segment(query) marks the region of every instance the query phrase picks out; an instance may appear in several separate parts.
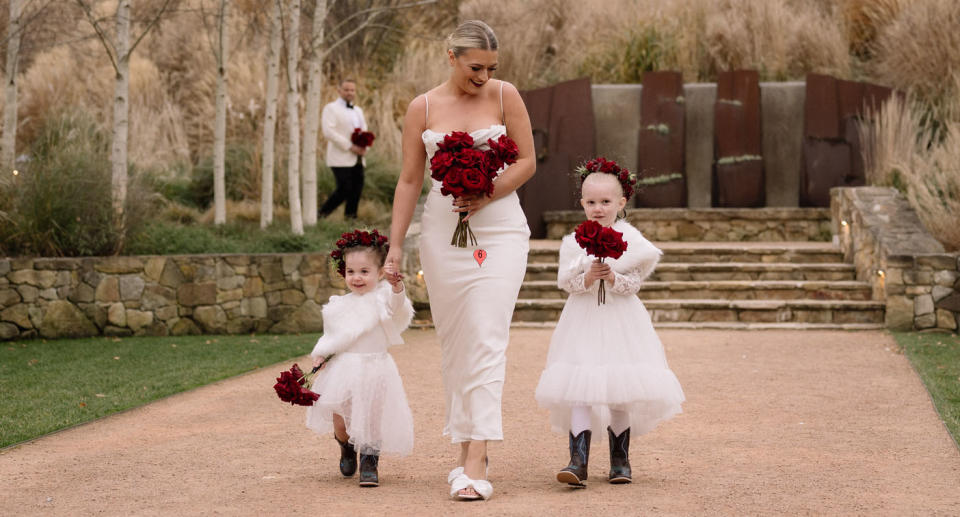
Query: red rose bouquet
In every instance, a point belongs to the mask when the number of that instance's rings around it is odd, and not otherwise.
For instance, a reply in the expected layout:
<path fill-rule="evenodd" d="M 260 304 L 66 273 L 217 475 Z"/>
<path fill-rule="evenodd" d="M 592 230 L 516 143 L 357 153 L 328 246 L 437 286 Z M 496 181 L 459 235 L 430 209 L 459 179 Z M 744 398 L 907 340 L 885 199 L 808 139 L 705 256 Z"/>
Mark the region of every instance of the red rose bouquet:
<path fill-rule="evenodd" d="M 494 191 L 494 182 L 500 169 L 516 162 L 518 155 L 518 148 L 515 142 L 504 134 L 496 140 L 488 139 L 489 150 L 482 150 L 475 148 L 473 138 L 466 132 L 455 131 L 445 136 L 430 162 L 431 178 L 441 182 L 441 194 L 458 198 L 470 195 L 481 195 L 491 196 Z M 450 244 L 460 247 L 466 247 L 468 242 L 472 245 L 476 245 L 476 239 L 469 226 L 469 222 L 463 220 L 467 213 L 459 212 L 459 220 Z"/>
<path fill-rule="evenodd" d="M 355 128 L 351 136 L 351 143 L 356 146 L 365 148 L 371 146 L 375 138 L 374 133 L 368 131 L 364 131 L 359 128 Z"/>
<path fill-rule="evenodd" d="M 289 370 L 281 372 L 274 387 L 279 398 L 284 402 L 289 402 L 294 405 L 308 406 L 312 406 L 319 397 L 319 394 L 309 390 L 313 378 L 320 367 L 313 368 L 309 374 L 304 374 L 296 363 Z M 333 356 L 332 355 L 326 358 L 327 361 Z"/>
<path fill-rule="evenodd" d="M 622 237 L 622 233 L 608 227 L 604 227 L 596 221 L 586 220 L 575 229 L 575 240 L 587 253 L 599 259 L 601 264 L 605 258 L 619 258 L 627 250 L 627 244 Z M 598 305 L 605 303 L 605 291 L 604 282 L 601 278 L 598 290 Z"/>

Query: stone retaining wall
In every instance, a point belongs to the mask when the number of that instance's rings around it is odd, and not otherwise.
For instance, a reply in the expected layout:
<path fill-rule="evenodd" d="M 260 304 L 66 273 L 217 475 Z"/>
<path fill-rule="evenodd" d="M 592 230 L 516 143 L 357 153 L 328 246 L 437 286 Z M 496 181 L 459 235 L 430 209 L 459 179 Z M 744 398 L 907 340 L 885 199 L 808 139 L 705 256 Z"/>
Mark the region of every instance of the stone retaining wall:
<path fill-rule="evenodd" d="M 915 212 L 894 188 L 857 187 L 853 188 L 835 188 L 831 190 L 832 227 L 847 260 L 855 263 L 858 279 L 870 282 L 873 286 L 873 299 L 886 300 L 886 327 L 897 330 L 919 330 L 935 328 L 956 331 L 960 325 L 960 253 L 947 253 L 941 244 L 926 232 Z"/>
<path fill-rule="evenodd" d="M 343 280 L 332 267 L 326 254 L 216 255 L 60 258 L 0 258 L 0 339 L 76 337 L 103 335 L 111 336 L 270 332 L 276 333 L 317 332 L 322 330 L 320 307 L 332 295 L 346 292 Z"/>
<path fill-rule="evenodd" d="M 659 209 L 627 209 L 627 219 L 649 239 L 655 241 L 829 241 L 831 236 L 830 229 L 829 210 L 817 208 L 780 208 L 770 207 L 749 209 L 730 208 L 696 209 L 675 208 Z M 556 211 L 544 213 L 544 219 L 547 225 L 547 239 L 558 239 L 574 230 L 584 219 L 583 211 Z"/>

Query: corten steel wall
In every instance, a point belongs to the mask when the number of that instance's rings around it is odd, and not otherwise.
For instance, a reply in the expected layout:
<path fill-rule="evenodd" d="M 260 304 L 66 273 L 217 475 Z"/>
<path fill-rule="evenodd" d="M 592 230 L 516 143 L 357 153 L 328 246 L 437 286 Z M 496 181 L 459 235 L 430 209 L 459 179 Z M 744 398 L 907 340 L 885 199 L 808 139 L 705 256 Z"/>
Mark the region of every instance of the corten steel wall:
<path fill-rule="evenodd" d="M 802 157 L 805 82 L 784 82 L 770 83 L 760 82 L 761 147 L 763 159 L 765 206 L 799 207 L 800 166 Z M 691 208 L 707 208 L 713 205 L 712 177 L 715 160 L 715 107 L 717 96 L 717 85 L 712 83 L 688 83 L 683 85 L 685 120 L 684 170 L 687 189 L 686 205 Z M 591 89 L 595 118 L 597 154 L 615 160 L 634 172 L 638 170 L 638 144 L 642 127 L 641 102 L 643 85 L 593 85 Z"/>

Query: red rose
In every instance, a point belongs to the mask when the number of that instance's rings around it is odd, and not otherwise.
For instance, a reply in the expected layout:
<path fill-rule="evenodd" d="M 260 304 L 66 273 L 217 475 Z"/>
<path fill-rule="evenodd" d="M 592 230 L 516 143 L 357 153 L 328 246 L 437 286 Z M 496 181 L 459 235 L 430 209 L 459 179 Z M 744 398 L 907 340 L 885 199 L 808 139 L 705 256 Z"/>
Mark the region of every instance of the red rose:
<path fill-rule="evenodd" d="M 351 143 L 359 147 L 369 147 L 373 143 L 375 136 L 372 132 L 364 131 L 359 128 L 355 128 L 351 136 Z"/>
<path fill-rule="evenodd" d="M 476 169 L 465 169 L 461 178 L 461 182 L 463 186 L 468 192 L 475 193 L 483 192 L 489 195 L 492 194 L 493 188 L 492 182 L 489 177 L 480 170 Z"/>
<path fill-rule="evenodd" d="M 277 379 L 277 382 L 274 386 L 275 391 L 281 400 L 285 402 L 291 402 L 297 399 L 301 390 L 301 387 L 296 379 L 290 371 L 283 371 Z"/>
<path fill-rule="evenodd" d="M 442 151 L 455 151 L 466 148 L 470 148 L 474 145 L 474 141 L 472 137 L 469 133 L 459 131 L 455 131 L 445 135 L 444 140 L 438 144 L 438 149 Z"/>
<path fill-rule="evenodd" d="M 442 195 L 451 195 L 455 197 L 463 197 L 466 193 L 462 183 L 463 173 L 463 169 L 451 169 L 444 177 L 442 181 L 441 192 Z"/>
<path fill-rule="evenodd" d="M 612 258 L 616 259 L 620 257 L 627 248 L 627 244 L 622 238 L 622 233 L 610 228 L 603 228 L 598 237 L 596 242 L 597 246 L 597 251 L 594 255 L 601 258 Z"/>
<path fill-rule="evenodd" d="M 601 225 L 595 221 L 587 220 L 580 224 L 575 231 L 575 239 L 577 243 L 589 253 L 595 244 L 602 229 Z"/>
<path fill-rule="evenodd" d="M 456 165 L 464 169 L 469 168 L 485 169 L 487 164 L 486 159 L 486 154 L 482 151 L 472 148 L 469 148 L 460 150 L 455 156 L 455 161 Z"/>
<path fill-rule="evenodd" d="M 486 161 L 494 176 L 495 176 L 498 171 L 503 168 L 505 164 L 496 151 L 492 149 L 488 149 L 490 150 L 485 151 Z"/>
<path fill-rule="evenodd" d="M 508 164 L 512 164 L 516 162 L 519 152 L 516 142 L 505 135 L 502 135 L 495 141 L 491 139 L 487 141 L 491 149 L 495 151 L 502 162 Z"/>

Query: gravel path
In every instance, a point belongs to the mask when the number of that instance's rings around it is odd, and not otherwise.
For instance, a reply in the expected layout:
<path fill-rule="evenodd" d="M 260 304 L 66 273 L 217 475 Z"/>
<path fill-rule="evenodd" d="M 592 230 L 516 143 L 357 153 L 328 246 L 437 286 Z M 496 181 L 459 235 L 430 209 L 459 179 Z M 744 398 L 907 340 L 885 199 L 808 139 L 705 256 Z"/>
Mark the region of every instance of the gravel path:
<path fill-rule="evenodd" d="M 0 452 L 0 515 L 224 515 L 465 514 L 526 515 L 571 511 L 578 515 L 653 514 L 667 515 L 824 514 L 911 515 L 960 515 L 960 454 L 939 419 L 919 379 L 886 333 L 874 332 L 755 331 L 749 332 L 661 330 L 669 361 L 687 393 L 683 415 L 632 441 L 633 484 L 613 486 L 604 481 L 608 463 L 605 440 L 594 446 L 588 489 L 572 492 L 554 481 L 555 471 L 567 463 L 566 438 L 549 432 L 547 414 L 536 406 L 532 395 L 546 355 L 551 330 L 516 329 L 512 333 L 504 401 L 505 443 L 491 446 L 491 478 L 496 492 L 489 502 L 465 503 L 448 500 L 445 478 L 457 451 L 440 436 L 442 424 L 438 344 L 433 330 L 407 331 L 407 345 L 393 349 L 415 416 L 417 440 L 413 456 L 381 460 L 381 488 L 361 489 L 337 472 L 338 449 L 331 437 L 318 437 L 303 426 L 303 409 L 279 403 L 271 389 L 273 378 L 286 364 L 266 368 Z"/>

